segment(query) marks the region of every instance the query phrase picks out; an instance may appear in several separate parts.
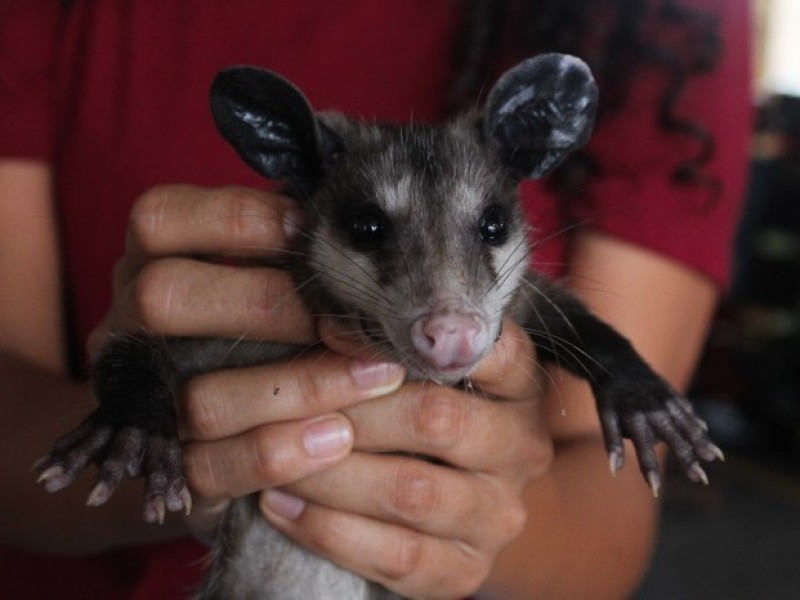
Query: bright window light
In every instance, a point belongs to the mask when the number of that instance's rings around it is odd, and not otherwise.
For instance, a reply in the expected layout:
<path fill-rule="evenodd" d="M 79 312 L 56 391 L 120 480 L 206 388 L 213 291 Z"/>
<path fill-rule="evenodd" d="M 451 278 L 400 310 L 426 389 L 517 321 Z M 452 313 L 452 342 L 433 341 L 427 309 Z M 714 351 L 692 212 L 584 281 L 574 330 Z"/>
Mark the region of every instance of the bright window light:
<path fill-rule="evenodd" d="M 782 94 L 800 96 L 800 0 L 769 0 L 765 6 L 763 29 L 763 58 L 760 87 L 763 94 Z"/>

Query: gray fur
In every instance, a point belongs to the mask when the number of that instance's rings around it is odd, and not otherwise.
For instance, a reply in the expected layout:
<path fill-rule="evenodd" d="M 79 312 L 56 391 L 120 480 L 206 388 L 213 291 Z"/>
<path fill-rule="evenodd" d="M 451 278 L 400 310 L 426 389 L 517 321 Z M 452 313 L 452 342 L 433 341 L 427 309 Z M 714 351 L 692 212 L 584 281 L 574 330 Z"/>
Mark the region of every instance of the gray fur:
<path fill-rule="evenodd" d="M 397 597 L 367 581 L 299 548 L 266 523 L 258 511 L 256 495 L 236 500 L 226 514 L 214 556 L 214 566 L 204 587 L 197 600 L 373 600 L 390 600 Z"/>

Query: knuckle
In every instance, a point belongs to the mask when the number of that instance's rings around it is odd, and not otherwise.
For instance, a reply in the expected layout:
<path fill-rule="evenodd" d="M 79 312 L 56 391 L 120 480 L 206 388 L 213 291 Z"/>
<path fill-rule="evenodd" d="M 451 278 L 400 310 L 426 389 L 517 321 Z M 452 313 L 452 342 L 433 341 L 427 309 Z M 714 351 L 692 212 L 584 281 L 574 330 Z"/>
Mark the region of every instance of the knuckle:
<path fill-rule="evenodd" d="M 433 600 L 445 600 L 453 598 L 472 598 L 490 574 L 491 562 L 489 555 L 461 542 L 457 542 L 448 546 L 448 555 L 442 555 L 440 560 L 433 562 L 431 566 L 419 579 L 425 579 L 424 583 L 420 581 L 418 587 L 424 586 L 426 593 L 417 597 Z"/>
<path fill-rule="evenodd" d="M 277 225 L 279 218 L 277 211 L 269 204 L 264 202 L 262 197 L 254 191 L 245 188 L 229 187 L 218 191 L 224 196 L 218 204 L 224 212 L 224 216 L 220 221 L 225 239 L 246 240 L 260 245 L 273 238 L 278 229 Z"/>
<path fill-rule="evenodd" d="M 549 436 L 535 436 L 531 435 L 526 437 L 517 455 L 520 467 L 526 481 L 536 477 L 542 474 L 549 469 L 554 457 L 554 448 L 552 440 Z"/>
<path fill-rule="evenodd" d="M 442 497 L 441 489 L 436 480 L 426 475 L 424 467 L 414 463 L 401 466 L 397 471 L 393 484 L 391 498 L 391 508 L 399 516 L 408 522 L 417 524 L 426 521 L 432 517 L 441 506 Z"/>
<path fill-rule="evenodd" d="M 271 486 L 284 484 L 291 480 L 291 474 L 297 470 L 294 466 L 291 457 L 291 452 L 279 450 L 276 446 L 273 438 L 266 429 L 253 432 L 253 449 L 255 476 L 264 483 Z"/>
<path fill-rule="evenodd" d="M 183 456 L 185 476 L 187 483 L 193 494 L 200 498 L 211 499 L 217 495 L 217 481 L 213 467 L 208 453 L 204 451 L 201 445 L 189 443 L 185 445 L 183 449 Z"/>
<path fill-rule="evenodd" d="M 446 597 L 465 598 L 470 598 L 479 590 L 481 586 L 488 577 L 490 573 L 490 566 L 488 560 L 484 560 L 470 561 L 469 567 L 459 571 L 459 576 L 452 582 L 451 593 Z"/>
<path fill-rule="evenodd" d="M 199 376 L 191 379 L 185 383 L 181 397 L 182 408 L 181 415 L 188 433 L 193 439 L 214 439 L 221 430 L 220 424 L 221 418 L 217 407 L 221 405 L 209 390 L 203 377 Z"/>
<path fill-rule="evenodd" d="M 329 556 L 334 554 L 337 548 L 337 539 L 339 539 L 339 529 L 329 524 L 326 527 L 320 526 L 310 528 L 307 532 L 306 544 L 313 553 L 323 556 Z"/>
<path fill-rule="evenodd" d="M 133 285 L 133 308 L 136 318 L 146 326 L 151 327 L 156 327 L 167 320 L 171 309 L 171 301 L 173 297 L 173 280 L 170 269 L 164 260 L 150 262 L 143 266 Z"/>
<path fill-rule="evenodd" d="M 446 389 L 437 389 L 432 392 L 424 394 L 417 405 L 413 420 L 415 434 L 419 442 L 434 448 L 447 448 L 462 440 L 468 427 L 469 420 L 468 407 L 463 397 Z"/>
<path fill-rule="evenodd" d="M 155 187 L 147 191 L 136 201 L 130 213 L 128 225 L 129 234 L 145 249 L 151 248 L 159 240 L 170 204 L 170 199 L 174 196 L 175 186 L 164 185 Z"/>
<path fill-rule="evenodd" d="M 112 271 L 112 281 L 115 288 L 124 288 L 129 281 L 131 271 L 124 258 L 117 261 L 114 265 Z"/>
<path fill-rule="evenodd" d="M 260 270 L 252 269 L 246 275 L 247 279 L 242 281 L 242 305 L 251 320 L 277 322 L 292 314 L 295 307 L 294 288 L 286 274 L 271 270 Z"/>
<path fill-rule="evenodd" d="M 318 377 L 320 370 L 312 369 L 302 369 L 297 371 L 296 380 L 297 390 L 304 406 L 314 407 L 323 405 L 327 394 L 331 392 L 332 388 L 326 385 Z"/>
<path fill-rule="evenodd" d="M 419 534 L 411 531 L 405 531 L 391 539 L 392 543 L 386 545 L 383 559 L 376 568 L 381 578 L 395 583 L 410 579 L 419 571 L 422 563 L 423 547 Z"/>
<path fill-rule="evenodd" d="M 517 495 L 509 494 L 502 503 L 495 505 L 495 513 L 496 524 L 493 530 L 495 531 L 503 545 L 518 536 L 522 531 L 527 521 L 527 511 L 521 498 Z"/>

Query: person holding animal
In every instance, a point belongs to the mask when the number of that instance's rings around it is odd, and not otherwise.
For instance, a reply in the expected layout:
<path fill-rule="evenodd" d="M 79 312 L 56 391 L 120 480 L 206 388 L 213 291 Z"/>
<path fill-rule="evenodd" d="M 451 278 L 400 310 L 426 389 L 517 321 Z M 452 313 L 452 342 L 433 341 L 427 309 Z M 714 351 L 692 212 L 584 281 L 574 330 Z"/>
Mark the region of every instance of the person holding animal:
<path fill-rule="evenodd" d="M 545 401 L 531 342 L 519 328 L 508 322 L 492 354 L 471 376 L 472 391 L 402 382 L 401 368 L 353 356 L 353 343 L 324 319 L 316 324 L 294 297 L 286 274 L 249 263 L 251 258 L 280 254 L 304 217 L 287 197 L 257 190 L 263 183 L 244 169 L 202 122 L 210 76 L 235 61 L 269 65 L 301 82 L 314 104 L 364 116 L 371 105 L 382 120 L 433 119 L 444 109 L 447 97 L 430 98 L 450 69 L 424 60 L 454 43 L 457 22 L 451 7 L 429 8 L 423 24 L 407 3 L 364 7 L 359 14 L 382 26 L 337 45 L 353 16 L 319 6 L 246 24 L 227 10 L 198 9 L 187 24 L 141 7 L 130 15 L 77 2 L 51 15 L 33 4 L 9 5 L 2 24 L 15 23 L 17 44 L 30 23 L 48 26 L 67 53 L 54 54 L 51 46 L 16 58 L 32 74 L 55 59 L 60 89 L 37 104 L 11 105 L 33 113 L 55 103 L 52 120 L 6 118 L 3 153 L 18 160 L 2 161 L 3 204 L 20 233 L 2 237 L 16 252 L 0 272 L 15 284 L 3 311 L 5 393 L 14 419 L 5 438 L 18 452 L 4 469 L 14 493 L 5 513 L 18 517 L 3 523 L 4 542 L 16 548 L 6 562 L 26 590 L 89 576 L 103 597 L 172 597 L 196 582 L 201 546 L 176 539 L 190 531 L 207 538 L 228 499 L 260 490 L 263 513 L 276 528 L 335 563 L 410 597 L 456 597 L 474 592 L 491 597 L 602 597 L 622 597 L 634 587 L 646 563 L 658 508 L 634 468 L 609 478 L 592 399 L 576 382 L 559 380 Z M 663 68 L 625 90 L 644 101 L 601 117 L 593 160 L 574 164 L 569 172 L 595 167 L 580 185 L 608 201 L 590 230 L 570 236 L 569 275 L 598 312 L 626 333 L 667 380 L 682 388 L 694 362 L 724 268 L 722 246 L 735 209 L 738 146 L 720 143 L 721 123 L 734 123 L 733 142 L 746 134 L 746 97 L 697 113 L 718 144 L 711 163 L 686 166 L 703 135 L 686 135 L 679 119 L 670 132 L 653 125 L 653 154 L 641 156 L 641 146 L 608 153 L 613 140 L 642 127 L 665 91 Z M 223 337 L 306 343 L 321 335 L 328 347 L 284 363 L 215 373 L 189 380 L 177 407 L 194 510 L 188 519 L 168 518 L 160 529 L 140 525 L 140 488 L 130 485 L 97 512 L 81 509 L 88 488 L 50 498 L 29 489 L 29 472 L 12 461 L 42 454 L 51 440 L 86 414 L 88 388 L 68 377 L 58 338 L 59 264 L 50 180 L 59 197 L 60 234 L 69 251 L 63 266 L 75 312 L 72 332 L 96 355 L 109 332 L 149 330 L 159 335 Z M 540 265 L 565 259 L 552 234 L 565 226 L 550 189 L 541 186 L 524 190 L 539 236 L 535 256 Z M 726 53 L 713 76 L 689 81 L 699 87 L 747 82 L 738 72 L 737 54 Z M 625 206 L 630 166 L 641 158 L 643 165 L 653 196 Z M 43 82 L 2 68 L 2 83 L 20 97 Z M 372 86 L 364 86 L 364 48 L 385 48 Z M 309 56 L 328 56 L 332 65 L 298 58 L 296 34 L 314 30 Z M 196 42 L 227 31 L 239 31 L 240 48 Z M 725 38 L 744 35 L 742 11 L 722 20 Z M 475 23 L 464 25 L 472 49 L 488 38 Z M 664 238 L 631 226 L 656 218 Z M 49 582 L 31 580 L 29 563 L 53 575 Z M 386 450 L 434 457 L 436 462 L 378 452 Z M 51 552 L 92 555 L 86 558 L 49 559 Z M 210 187 L 174 186 L 147 188 L 176 180 Z M 128 232 L 122 260 L 111 250 Z M 115 262 L 113 306 L 106 288 Z M 13 503 L 37 509 L 20 519 Z M 163 43 L 177 48 L 164 66 Z M 401 31 L 416 43 L 382 34 Z M 144 75 L 149 86 L 124 84 Z M 99 172 L 89 156 L 109 162 Z M 576 200 L 573 217 L 589 210 Z M 197 71 L 173 68 L 183 59 Z M 387 51 L 404 48 L 393 64 Z M 459 84 L 474 79 L 466 68 Z M 606 293 L 586 291 L 596 282 Z M 186 36 L 168 33 L 185 25 Z M 24 263 L 28 277 L 14 276 Z M 716 248 L 698 254 L 701 243 Z M 675 170 L 688 182 L 672 181 Z"/>

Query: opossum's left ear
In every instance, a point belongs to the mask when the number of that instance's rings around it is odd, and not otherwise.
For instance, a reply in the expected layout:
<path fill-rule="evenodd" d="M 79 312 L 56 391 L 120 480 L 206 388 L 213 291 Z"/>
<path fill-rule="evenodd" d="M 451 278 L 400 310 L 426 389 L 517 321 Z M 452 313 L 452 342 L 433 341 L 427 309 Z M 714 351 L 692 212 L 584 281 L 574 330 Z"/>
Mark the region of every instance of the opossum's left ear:
<path fill-rule="evenodd" d="M 318 179 L 325 156 L 331 152 L 332 134 L 318 122 L 311 106 L 301 91 L 290 82 L 278 74 L 255 67 L 242 66 L 226 69 L 217 74 L 211 86 L 210 100 L 213 117 L 222 135 L 231 143 L 247 164 L 270 179 L 290 181 L 300 185 L 312 184 Z"/>
<path fill-rule="evenodd" d="M 505 73 L 498 81 L 488 96 L 484 120 L 484 131 L 489 144 L 499 155 L 502 161 L 521 177 L 541 178 L 556 168 L 571 151 L 584 145 L 590 137 L 598 104 L 598 90 L 588 66 L 578 58 L 561 54 L 544 54 L 526 60 Z"/>

